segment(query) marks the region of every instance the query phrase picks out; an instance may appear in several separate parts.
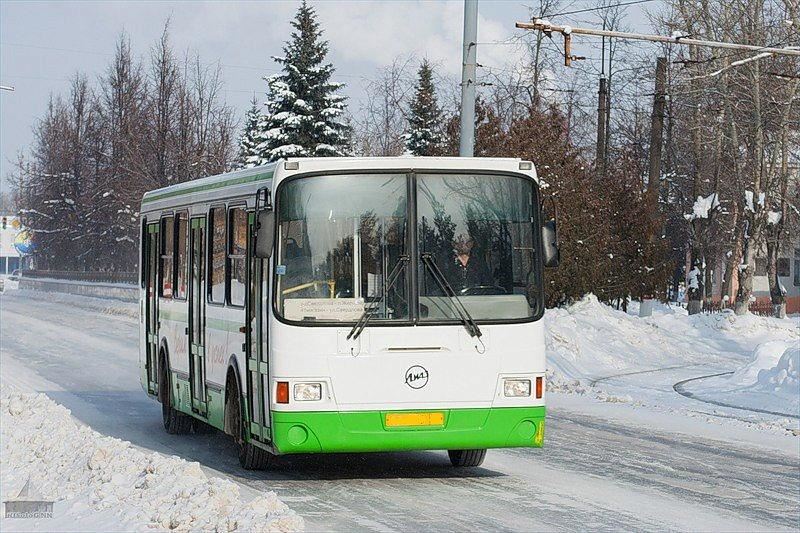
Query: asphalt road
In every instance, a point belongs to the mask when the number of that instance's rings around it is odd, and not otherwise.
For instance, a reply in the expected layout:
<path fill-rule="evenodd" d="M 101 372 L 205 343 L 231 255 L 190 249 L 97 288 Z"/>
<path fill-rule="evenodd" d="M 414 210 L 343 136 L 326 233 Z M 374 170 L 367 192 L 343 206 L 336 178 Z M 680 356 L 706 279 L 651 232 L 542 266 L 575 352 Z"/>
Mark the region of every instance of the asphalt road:
<path fill-rule="evenodd" d="M 146 397 L 138 385 L 136 320 L 57 299 L 26 298 L 24 293 L 9 291 L 0 297 L 0 367 L 5 379 L 26 383 L 71 409 L 75 416 L 101 433 L 128 440 L 143 448 L 195 460 L 211 471 L 238 481 L 248 491 L 272 490 L 307 520 L 307 530 L 366 531 L 586 530 L 797 530 L 800 526 L 800 449 L 797 457 L 720 441 L 626 425 L 573 411 L 549 409 L 545 449 L 490 450 L 482 469 L 453 469 L 444 452 L 431 452 L 284 457 L 268 472 L 241 471 L 228 438 L 218 432 L 184 436 L 167 435 L 161 427 L 159 405 Z"/>

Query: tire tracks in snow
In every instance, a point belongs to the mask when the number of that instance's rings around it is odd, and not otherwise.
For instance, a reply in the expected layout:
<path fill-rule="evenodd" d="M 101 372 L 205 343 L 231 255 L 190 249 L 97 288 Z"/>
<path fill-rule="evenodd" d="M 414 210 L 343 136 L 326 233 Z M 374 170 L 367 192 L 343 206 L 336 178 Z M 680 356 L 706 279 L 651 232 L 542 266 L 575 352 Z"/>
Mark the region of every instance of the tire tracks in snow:
<path fill-rule="evenodd" d="M 677 393 L 684 397 L 705 403 L 724 407 L 764 414 L 800 420 L 800 416 L 796 414 L 791 414 L 756 408 L 748 408 L 714 400 L 701 398 L 694 393 L 685 390 L 685 384 L 696 381 L 709 378 L 727 375 L 732 375 L 735 371 L 717 373 L 689 378 L 678 382 L 673 385 L 673 390 Z"/>

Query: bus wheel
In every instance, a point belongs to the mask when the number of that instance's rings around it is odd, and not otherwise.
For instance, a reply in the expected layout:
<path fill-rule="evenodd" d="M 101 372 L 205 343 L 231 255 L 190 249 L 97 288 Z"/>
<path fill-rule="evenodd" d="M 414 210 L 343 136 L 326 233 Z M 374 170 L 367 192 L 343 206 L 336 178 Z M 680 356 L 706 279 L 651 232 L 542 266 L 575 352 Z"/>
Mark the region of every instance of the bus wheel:
<path fill-rule="evenodd" d="M 171 385 L 169 373 L 164 359 L 162 357 L 160 367 L 159 400 L 162 405 L 162 420 L 166 431 L 170 434 L 186 434 L 190 432 L 192 427 L 192 417 L 186 415 L 178 411 L 172 407 L 171 396 Z"/>
<path fill-rule="evenodd" d="M 478 449 L 474 450 L 448 450 L 448 454 L 452 465 L 456 467 L 477 467 L 481 465 L 485 459 L 486 453 L 486 449 Z"/>
<path fill-rule="evenodd" d="M 273 456 L 268 452 L 246 441 L 244 436 L 243 419 L 241 407 L 241 395 L 235 381 L 229 379 L 229 392 L 226 404 L 226 413 L 230 418 L 229 420 L 231 433 L 238 448 L 238 456 L 240 464 L 245 470 L 262 470 L 269 467 Z"/>

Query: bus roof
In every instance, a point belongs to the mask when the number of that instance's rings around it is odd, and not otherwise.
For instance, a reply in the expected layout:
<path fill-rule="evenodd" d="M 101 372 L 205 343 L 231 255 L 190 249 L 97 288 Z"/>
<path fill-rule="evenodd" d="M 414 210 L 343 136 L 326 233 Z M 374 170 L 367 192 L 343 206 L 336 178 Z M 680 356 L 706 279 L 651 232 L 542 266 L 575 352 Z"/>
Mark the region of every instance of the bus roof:
<path fill-rule="evenodd" d="M 407 157 L 347 157 L 325 158 L 291 158 L 252 168 L 215 175 L 178 184 L 146 192 L 142 200 L 143 212 L 145 207 L 155 207 L 152 203 L 165 204 L 173 200 L 178 204 L 184 195 L 199 193 L 208 193 L 230 187 L 248 185 L 255 190 L 259 182 L 272 180 L 279 165 L 283 165 L 281 179 L 297 173 L 339 171 L 357 168 L 363 170 L 389 170 L 393 169 L 412 170 L 465 170 L 506 171 L 526 174 L 536 179 L 536 173 L 532 164 L 517 158 L 474 158 L 452 157 Z M 294 168 L 288 169 L 286 163 L 295 163 Z"/>

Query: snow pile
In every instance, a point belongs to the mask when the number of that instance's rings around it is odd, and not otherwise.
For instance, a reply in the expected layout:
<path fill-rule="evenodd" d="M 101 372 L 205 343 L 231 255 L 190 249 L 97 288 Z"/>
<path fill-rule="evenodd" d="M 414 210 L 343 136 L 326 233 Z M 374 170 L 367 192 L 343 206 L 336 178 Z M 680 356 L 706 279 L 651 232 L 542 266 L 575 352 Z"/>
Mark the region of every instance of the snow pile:
<path fill-rule="evenodd" d="M 731 375 L 719 376 L 698 382 L 691 390 L 695 393 L 731 404 L 791 415 L 800 415 L 800 342 L 796 339 L 774 340 L 760 344 L 754 349 L 750 358 L 746 363 L 740 366 Z"/>
<path fill-rule="evenodd" d="M 786 347 L 777 363 L 770 368 L 760 370 L 757 377 L 757 384 L 759 388 L 776 392 L 785 392 L 792 396 L 796 402 L 800 393 L 800 346 L 795 344 Z M 779 340 L 776 344 L 780 344 Z"/>
<path fill-rule="evenodd" d="M 15 494 L 28 482 L 42 499 L 55 501 L 54 513 L 57 523 L 42 519 L 1 519 L 0 530 L 27 526 L 36 529 L 54 527 L 85 530 L 140 530 L 146 528 L 166 530 L 263 531 L 295 531 L 303 529 L 303 520 L 271 492 L 258 497 L 248 503 L 243 502 L 236 484 L 227 480 L 207 477 L 198 463 L 142 451 L 127 442 L 104 436 L 75 422 L 67 409 L 54 403 L 43 394 L 22 394 L 3 383 L 0 393 L 0 434 L 2 438 L 2 491 L 7 497 Z"/>
<path fill-rule="evenodd" d="M 545 316 L 547 336 L 546 345 L 548 366 L 553 370 L 554 386 L 570 389 L 564 384 L 578 380 L 594 379 L 621 373 L 690 362 L 697 353 L 680 345 L 681 333 L 662 329 L 656 322 L 644 320 L 600 303 L 594 295 L 589 295 L 569 307 L 548 310 Z M 663 310 L 655 316 L 668 316 Z M 572 389 L 580 388 L 573 384 Z"/>
<path fill-rule="evenodd" d="M 548 392 L 590 394 L 596 399 L 607 402 L 639 403 L 643 401 L 659 405 L 681 399 L 672 390 L 672 384 L 684 378 L 736 370 L 733 374 L 693 382 L 686 388 L 702 397 L 733 404 L 785 413 L 798 412 L 798 361 L 797 348 L 800 343 L 797 321 L 752 315 L 737 316 L 731 311 L 689 316 L 685 309 L 656 304 L 652 317 L 638 318 L 636 305 L 631 305 L 628 314 L 601 303 L 591 294 L 568 307 L 549 310 L 545 313 Z"/>
<path fill-rule="evenodd" d="M 743 387 L 747 387 L 755 385 L 763 381 L 758 377 L 762 372 L 766 372 L 774 368 L 778 363 L 782 355 L 789 350 L 791 343 L 784 341 L 768 341 L 757 346 L 753 351 L 752 356 L 749 362 L 735 371 L 727 380 L 732 385 Z M 762 387 L 768 389 L 770 389 L 774 387 Z"/>
<path fill-rule="evenodd" d="M 21 289 L 15 292 L 15 296 L 27 299 L 65 304 L 107 315 L 113 315 L 139 319 L 139 306 L 138 302 L 132 302 L 66 293 L 51 292 L 25 289 Z"/>

